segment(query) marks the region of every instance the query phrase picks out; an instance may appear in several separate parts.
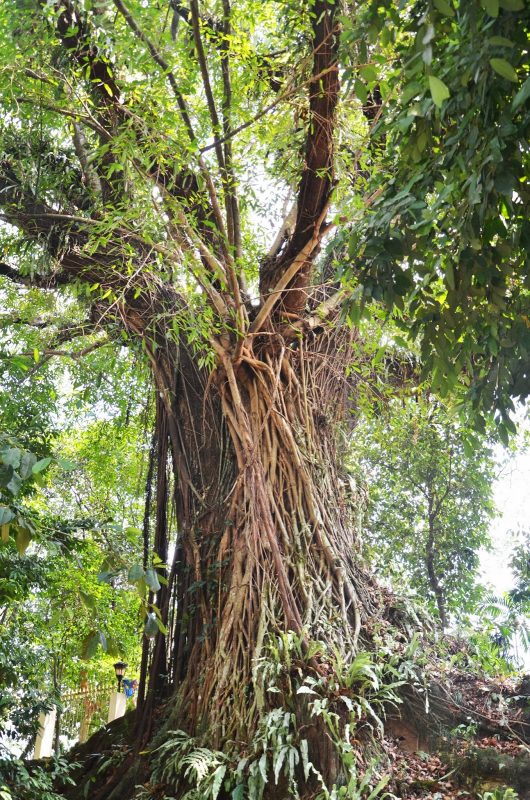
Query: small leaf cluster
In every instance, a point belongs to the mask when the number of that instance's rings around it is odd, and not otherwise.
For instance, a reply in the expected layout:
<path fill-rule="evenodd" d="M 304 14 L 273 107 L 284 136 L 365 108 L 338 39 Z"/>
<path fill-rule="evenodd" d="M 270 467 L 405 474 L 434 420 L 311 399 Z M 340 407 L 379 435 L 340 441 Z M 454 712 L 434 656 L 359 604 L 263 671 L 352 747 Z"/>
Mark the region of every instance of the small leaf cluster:
<path fill-rule="evenodd" d="M 64 758 L 56 758 L 44 767 L 40 765 L 27 766 L 22 759 L 11 757 L 6 753 L 2 753 L 0 760 L 0 800 L 61 800 L 62 795 L 57 794 L 53 787 L 59 779 L 63 785 L 75 785 L 70 775 L 71 771 L 78 765 L 66 762 Z"/>

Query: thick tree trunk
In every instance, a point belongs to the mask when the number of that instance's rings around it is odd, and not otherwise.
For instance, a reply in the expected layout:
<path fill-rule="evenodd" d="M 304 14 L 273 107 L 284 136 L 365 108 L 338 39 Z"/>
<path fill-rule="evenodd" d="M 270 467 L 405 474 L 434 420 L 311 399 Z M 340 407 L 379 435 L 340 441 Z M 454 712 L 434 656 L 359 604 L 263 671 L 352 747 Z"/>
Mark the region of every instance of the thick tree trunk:
<path fill-rule="evenodd" d="M 245 353 L 237 366 L 220 352 L 218 367 L 209 379 L 196 365 L 187 350 L 158 349 L 152 360 L 159 396 L 158 427 L 170 446 L 179 537 L 168 588 L 156 598 L 170 629 L 167 638 L 160 634 L 152 649 L 149 685 L 146 696 L 140 696 L 140 733 L 143 744 L 152 734 L 153 705 L 170 692 L 168 728 L 182 730 L 220 750 L 230 742 L 250 742 L 262 715 L 279 703 L 275 694 L 269 693 L 259 666 L 278 636 L 292 631 L 308 675 L 321 676 L 324 662 L 311 652 L 316 640 L 337 649 L 349 661 L 358 648 L 363 622 L 377 612 L 378 594 L 360 566 L 357 549 L 358 507 L 355 489 L 338 468 L 337 438 L 352 389 L 342 379 L 345 351 L 351 352 L 351 334 L 330 338 L 325 334 L 313 339 L 310 349 L 300 340 L 296 347 L 264 347 L 260 354 Z M 310 754 L 324 776 L 334 779 L 338 768 L 327 739 L 307 717 L 307 704 L 302 696 L 296 714 L 299 726 L 307 725 Z M 163 485 L 164 502 L 171 496 Z"/>
<path fill-rule="evenodd" d="M 175 505 L 179 539 L 167 574 L 168 583 L 153 597 L 169 630 L 144 647 L 145 670 L 136 717 L 136 736 L 127 735 L 128 754 L 120 766 L 105 773 L 91 756 L 81 782 L 95 780 L 91 800 L 159 800 L 184 797 L 198 782 L 190 764 L 202 762 L 212 779 L 224 768 L 215 795 L 212 783 L 199 787 L 197 798 L 253 797 L 262 800 L 325 797 L 322 787 L 346 786 L 360 776 L 369 768 L 381 722 L 385 700 L 384 679 L 377 678 L 366 695 L 363 668 L 352 677 L 348 671 L 359 649 L 372 649 L 371 631 L 390 622 L 396 647 L 412 636 L 408 614 L 394 610 L 361 567 L 357 542 L 359 501 L 355 489 L 341 471 L 340 435 L 354 388 L 343 380 L 345 357 L 352 357 L 352 336 L 335 332 L 286 343 L 243 352 L 237 365 L 219 349 L 217 369 L 210 375 L 200 369 L 186 347 L 175 348 L 168 338 L 150 353 L 157 387 L 156 469 L 152 469 L 157 508 L 151 547 L 164 562 L 171 555 L 167 521 Z M 402 692 L 413 729 L 434 731 L 433 716 L 413 681 Z M 441 725 L 457 725 L 445 698 L 429 687 L 430 706 Z M 238 778 L 237 764 L 245 763 Z M 293 768 L 286 767 L 293 752 Z M 231 777 L 226 792 L 221 785 Z"/>

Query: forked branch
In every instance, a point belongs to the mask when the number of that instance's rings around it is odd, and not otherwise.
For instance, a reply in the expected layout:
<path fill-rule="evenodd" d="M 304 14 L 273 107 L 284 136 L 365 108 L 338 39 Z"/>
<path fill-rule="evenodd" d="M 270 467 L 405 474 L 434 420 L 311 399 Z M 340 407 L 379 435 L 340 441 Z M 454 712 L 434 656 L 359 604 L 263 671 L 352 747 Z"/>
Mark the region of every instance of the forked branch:
<path fill-rule="evenodd" d="M 304 168 L 298 191 L 296 224 L 287 248 L 275 262 L 265 261 L 260 279 L 260 287 L 263 295 L 278 291 L 278 286 L 283 286 L 288 290 L 282 299 L 282 308 L 286 313 L 298 315 L 304 310 L 313 263 L 318 244 L 325 230 L 323 213 L 328 206 L 333 186 L 335 115 L 339 95 L 338 56 L 339 31 L 336 22 L 337 4 L 331 0 L 316 0 L 312 8 L 313 20 L 313 63 L 309 102 L 309 120 L 306 140 Z M 293 272 L 292 280 L 286 284 L 284 276 Z M 292 270 L 294 262 L 298 267 Z"/>

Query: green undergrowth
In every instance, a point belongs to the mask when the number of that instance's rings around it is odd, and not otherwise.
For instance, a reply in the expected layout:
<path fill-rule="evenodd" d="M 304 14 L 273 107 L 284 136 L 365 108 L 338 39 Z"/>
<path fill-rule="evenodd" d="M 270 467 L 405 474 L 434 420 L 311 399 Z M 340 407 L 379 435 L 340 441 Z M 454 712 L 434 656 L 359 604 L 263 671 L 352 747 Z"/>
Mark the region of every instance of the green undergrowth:
<path fill-rule="evenodd" d="M 268 640 L 263 657 L 255 664 L 254 681 L 255 700 L 260 722 L 252 739 L 245 747 L 235 743 L 222 752 L 208 748 L 206 739 L 193 738 L 181 730 L 165 730 L 156 743 L 151 755 L 152 772 L 149 784 L 137 787 L 135 800 L 160 799 L 159 786 L 165 786 L 165 800 L 216 800 L 221 797 L 233 800 L 262 800 L 272 785 L 281 789 L 286 798 L 300 798 L 302 788 L 310 786 L 314 800 L 369 800 L 393 796 L 384 790 L 391 777 L 385 773 L 385 759 L 380 743 L 388 710 L 397 708 L 401 702 L 399 690 L 406 683 L 414 683 L 423 688 L 424 682 L 420 671 L 415 665 L 417 643 L 406 653 L 385 654 L 384 660 L 364 651 L 349 660 L 335 648 L 330 648 L 321 642 L 304 643 L 303 637 L 290 632 Z M 309 729 L 316 730 L 330 741 L 337 766 L 335 782 L 328 782 L 312 759 Z"/>
<path fill-rule="evenodd" d="M 70 775 L 71 771 L 78 765 L 69 763 L 63 758 L 56 758 L 50 759 L 44 764 L 28 763 L 4 751 L 0 760 L 0 800 L 62 800 L 62 796 L 55 792 L 54 787 L 59 780 L 63 784 L 75 784 Z"/>

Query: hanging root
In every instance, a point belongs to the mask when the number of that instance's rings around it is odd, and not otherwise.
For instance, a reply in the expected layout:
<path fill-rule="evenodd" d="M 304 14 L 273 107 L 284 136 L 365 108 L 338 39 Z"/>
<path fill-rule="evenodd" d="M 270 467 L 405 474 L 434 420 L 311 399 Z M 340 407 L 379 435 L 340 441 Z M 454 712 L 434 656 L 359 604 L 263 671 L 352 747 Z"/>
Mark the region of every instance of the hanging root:
<path fill-rule="evenodd" d="M 210 638 L 195 643 L 190 663 L 194 663 L 181 687 L 182 706 L 195 712 L 194 728 L 201 718 L 217 743 L 255 729 L 259 715 L 253 685 L 254 666 L 262 655 L 264 632 L 292 631 L 300 636 L 306 650 L 314 640 L 333 643 L 352 657 L 357 650 L 363 620 L 375 610 L 368 580 L 356 563 L 356 527 L 350 501 L 345 494 L 345 482 L 334 468 L 337 458 L 334 441 L 338 414 L 344 405 L 344 387 L 338 384 L 327 353 L 308 353 L 280 346 L 274 355 L 269 352 L 260 359 L 244 349 L 236 370 L 228 358 L 223 360 L 215 377 L 237 464 L 237 476 L 230 493 L 230 503 L 221 537 L 209 549 L 210 568 L 216 564 L 217 586 L 205 611 Z M 196 674 L 203 676 L 199 699 L 197 693 Z M 203 559 L 196 573 L 205 576 Z"/>

